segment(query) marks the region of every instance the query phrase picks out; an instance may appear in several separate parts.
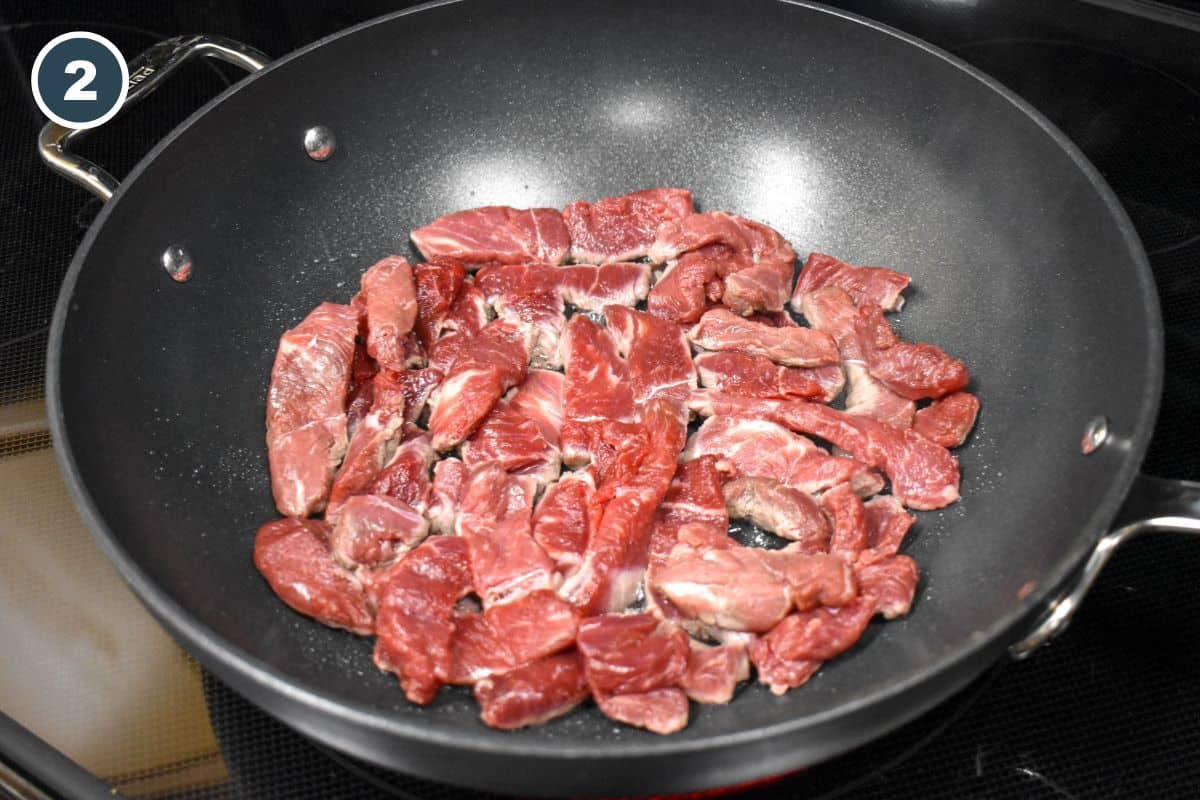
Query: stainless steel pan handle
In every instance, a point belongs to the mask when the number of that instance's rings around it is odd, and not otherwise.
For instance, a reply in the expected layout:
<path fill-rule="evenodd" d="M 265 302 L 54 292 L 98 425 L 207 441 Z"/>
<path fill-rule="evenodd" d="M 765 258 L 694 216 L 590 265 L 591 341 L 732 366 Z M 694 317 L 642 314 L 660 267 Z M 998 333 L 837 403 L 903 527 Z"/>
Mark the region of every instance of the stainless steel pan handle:
<path fill-rule="evenodd" d="M 1103 568 L 1117 548 L 1132 537 L 1147 532 L 1170 532 L 1200 534 L 1200 483 L 1163 479 L 1142 475 L 1137 478 L 1112 530 L 1100 538 L 1087 561 L 1064 593 L 1050 605 L 1029 634 L 1009 647 L 1009 653 L 1017 659 L 1026 658 L 1038 647 L 1061 633 L 1065 629 Z"/>
<path fill-rule="evenodd" d="M 121 112 L 154 91 L 164 79 L 189 58 L 199 56 L 217 58 L 255 73 L 270 62 L 270 58 L 256 49 L 224 37 L 203 35 L 175 37 L 156 44 L 128 63 L 129 78 L 127 96 L 121 108 Z M 110 199 L 120 183 L 103 168 L 69 150 L 68 146 L 84 132 L 51 122 L 44 126 L 39 135 L 39 152 L 44 162 L 54 171 L 106 201 Z"/>

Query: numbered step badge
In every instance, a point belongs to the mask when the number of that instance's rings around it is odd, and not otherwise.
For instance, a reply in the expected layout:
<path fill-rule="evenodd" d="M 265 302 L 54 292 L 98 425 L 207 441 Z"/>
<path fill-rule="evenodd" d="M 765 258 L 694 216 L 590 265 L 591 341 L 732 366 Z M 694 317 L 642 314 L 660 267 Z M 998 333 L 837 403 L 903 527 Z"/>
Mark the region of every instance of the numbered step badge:
<path fill-rule="evenodd" d="M 55 37 L 42 48 L 34 63 L 31 80 L 33 95 L 38 106 L 47 117 L 65 127 L 76 129 L 90 129 L 105 123 L 117 113 L 127 96 L 128 72 L 125 60 L 116 46 L 106 38 L 92 32 L 76 31 Z"/>

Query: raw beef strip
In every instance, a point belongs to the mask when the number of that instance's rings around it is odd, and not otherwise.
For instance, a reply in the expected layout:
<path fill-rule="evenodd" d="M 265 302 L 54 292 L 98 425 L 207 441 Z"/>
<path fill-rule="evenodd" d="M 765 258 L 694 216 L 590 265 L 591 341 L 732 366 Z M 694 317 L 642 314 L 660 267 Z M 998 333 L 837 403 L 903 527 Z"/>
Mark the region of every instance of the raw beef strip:
<path fill-rule="evenodd" d="M 836 608 L 826 607 L 791 614 L 750 647 L 753 660 L 755 647 L 768 647 L 777 656 L 788 661 L 826 661 L 846 651 L 858 641 L 875 612 L 875 601 L 871 598 L 863 596 L 850 604 Z"/>
<path fill-rule="evenodd" d="M 513 658 L 483 613 L 476 609 L 464 608 L 465 603 L 460 603 L 453 613 L 453 631 L 450 643 L 450 668 L 446 682 L 455 685 L 471 685 L 490 675 L 501 674 L 513 668 Z"/>
<path fill-rule="evenodd" d="M 857 574 L 862 596 L 871 599 L 877 612 L 887 619 L 893 619 L 908 613 L 914 598 L 919 576 L 917 565 L 909 556 L 895 555 L 857 567 Z"/>
<path fill-rule="evenodd" d="M 974 426 L 979 409 L 979 402 L 976 396 L 967 392 L 955 392 L 935 401 L 927 407 L 917 411 L 913 427 L 915 431 L 941 446 L 951 448 L 961 446 Z"/>
<path fill-rule="evenodd" d="M 733 257 L 718 261 L 718 272 L 725 282 L 720 300 L 737 314 L 746 315 L 756 311 L 776 311 L 782 309 L 791 289 L 795 253 L 783 237 L 766 225 L 723 212 L 704 213 L 661 224 L 649 252 L 652 263 L 661 263 L 672 260 L 689 251 L 720 246 Z"/>
<path fill-rule="evenodd" d="M 329 521 L 336 524 L 341 505 L 351 496 L 368 492 L 382 469 L 393 455 L 402 437 L 405 420 L 405 401 L 402 383 L 394 378 L 397 374 L 385 369 L 373 379 L 373 403 L 370 411 L 357 427 L 347 449 L 346 454 L 331 487 L 326 516 Z"/>
<path fill-rule="evenodd" d="M 705 455 L 718 456 L 718 467 L 734 475 L 766 478 L 805 493 L 813 494 L 848 481 L 858 493 L 867 496 L 876 493 L 883 488 L 882 479 L 866 465 L 854 459 L 830 455 L 805 437 L 797 435 L 782 425 L 749 412 L 745 418 L 719 415 L 709 417 L 690 438 L 681 458 L 686 461 Z"/>
<path fill-rule="evenodd" d="M 689 619 L 657 590 L 658 572 L 666 563 L 669 555 L 677 542 L 679 531 L 687 524 L 704 526 L 711 535 L 725 536 L 729 523 L 722 491 L 722 476 L 716 467 L 717 456 L 703 456 L 679 465 L 666 494 L 656 511 L 651 530 L 648 552 L 648 561 L 644 582 L 644 590 L 647 608 L 662 618 L 695 630 Z"/>
<path fill-rule="evenodd" d="M 458 259 L 470 266 L 492 261 L 509 264 L 533 261 L 561 264 L 565 261 L 571 244 L 570 235 L 561 215 L 557 210 L 548 208 L 518 209 L 501 206 L 490 206 L 460 211 L 439 218 L 427 225 L 411 232 L 411 239 L 426 259 L 442 256 Z"/>
<path fill-rule="evenodd" d="M 528 343 L 519 327 L 510 322 L 497 320 L 487 325 L 478 335 L 471 338 L 430 400 L 429 428 L 436 451 L 450 450 L 468 437 L 483 420 L 506 390 L 523 381 L 526 375 L 529 357 Z"/>
<path fill-rule="evenodd" d="M 490 675 L 504 672 L 573 646 L 580 618 L 576 609 L 557 596 L 554 592 L 542 590 L 530 593 L 510 602 L 494 605 L 482 612 L 456 613 L 454 634 L 451 641 L 452 665 L 449 683 L 470 684 Z"/>
<path fill-rule="evenodd" d="M 368 353 L 362 339 L 363 320 L 360 316 L 359 337 L 355 347 L 347 396 L 347 407 L 348 437 L 352 437 L 357 426 L 370 410 L 373 400 L 374 378 L 380 369 Z"/>
<path fill-rule="evenodd" d="M 565 301 L 577 309 L 598 312 L 608 305 L 620 305 L 633 306 L 647 297 L 650 286 L 650 266 L 645 264 L 620 262 L 594 267 L 580 265 L 560 267 L 559 286 Z"/>
<path fill-rule="evenodd" d="M 561 343 L 565 368 L 564 403 L 565 421 L 562 429 L 561 444 L 563 463 L 572 467 L 583 466 L 594 460 L 594 446 L 603 436 L 599 426 L 606 424 L 611 427 L 613 421 L 632 423 L 635 417 L 632 386 L 627 363 L 619 354 L 610 332 L 582 314 L 571 317 Z"/>
<path fill-rule="evenodd" d="M 948 450 L 909 429 L 899 430 L 866 417 L 855 416 L 822 405 L 799 400 L 774 400 L 752 399 L 703 390 L 694 393 L 690 406 L 704 415 L 724 414 L 771 420 L 800 432 L 818 436 L 847 451 L 862 462 L 882 469 L 892 481 L 892 491 L 905 505 L 918 510 L 931 510 L 949 505 L 958 499 L 959 471 L 957 462 Z"/>
<path fill-rule="evenodd" d="M 800 659 L 790 660 L 780 656 L 771 649 L 760 637 L 752 643 L 749 650 L 750 658 L 758 673 L 759 682 L 767 685 L 773 694 L 782 695 L 791 689 L 796 688 L 806 683 L 822 666 L 824 662 Z"/>
<path fill-rule="evenodd" d="M 646 436 L 646 444 L 640 461 L 632 471 L 616 473 L 607 480 L 598 482 L 597 490 L 591 499 L 589 512 L 596 525 L 591 532 L 580 568 L 564 581 L 559 593 L 588 613 L 625 608 L 632 602 L 646 567 L 650 530 L 656 508 L 668 490 L 686 435 L 686 428 L 675 405 L 663 398 L 655 398 L 646 405 L 641 424 Z"/>
<path fill-rule="evenodd" d="M 597 706 L 610 719 L 663 735 L 674 733 L 686 727 L 689 713 L 688 699 L 683 690 L 672 687 L 664 687 L 647 692 L 612 695 L 599 693 L 595 695 Z"/>
<path fill-rule="evenodd" d="M 345 566 L 352 568 L 359 565 L 375 566 L 392 561 L 421 542 L 428 534 L 429 522 L 402 500 L 385 496 L 361 494 L 349 498 L 342 507 L 331 540 L 331 547 L 334 557 Z"/>
<path fill-rule="evenodd" d="M 562 373 L 539 369 L 530 369 L 525 380 L 508 400 L 510 408 L 518 414 L 534 422 L 547 442 L 557 448 L 560 443 L 560 437 L 564 419 L 564 399 L 565 379 Z"/>
<path fill-rule="evenodd" d="M 536 508 L 532 520 L 532 536 L 554 562 L 559 573 L 564 575 L 574 571 L 582 561 L 590 528 L 589 521 L 589 501 L 595 487 L 591 475 L 587 470 L 566 473 L 561 479 L 547 488 Z"/>
<path fill-rule="evenodd" d="M 432 392 L 441 382 L 443 375 L 439 370 L 431 368 L 407 370 L 399 376 L 405 401 L 405 418 L 408 422 L 415 423 L 421 416 Z"/>
<path fill-rule="evenodd" d="M 859 589 L 855 574 L 847 561 L 835 555 L 807 553 L 796 545 L 790 545 L 781 550 L 755 550 L 762 562 L 788 584 L 792 601 L 795 607 L 802 611 L 821 606 L 841 606 L 849 604 L 857 598 Z"/>
<path fill-rule="evenodd" d="M 722 476 L 717 467 L 718 458 L 709 454 L 678 465 L 667 492 L 656 511 L 651 547 L 651 560 L 664 560 L 674 545 L 678 530 L 685 524 L 704 525 L 721 534 L 726 532 L 729 523 L 722 487 Z"/>
<path fill-rule="evenodd" d="M 580 656 L 572 651 L 541 659 L 503 674 L 484 678 L 475 684 L 474 695 L 481 708 L 481 719 L 490 727 L 507 730 L 540 724 L 567 713 L 588 697 L 589 691 Z"/>
<path fill-rule="evenodd" d="M 277 508 L 284 516 L 305 517 L 324 508 L 335 470 L 347 447 L 346 400 L 359 317 L 351 306 L 322 303 L 299 324 L 281 337 L 273 368 L 267 400 L 267 443 L 273 494 Z"/>
<path fill-rule="evenodd" d="M 849 414 L 867 416 L 885 424 L 898 428 L 912 427 L 916 410 L 914 402 L 894 392 L 883 383 L 872 377 L 864 364 L 847 361 L 844 365 L 849 387 L 845 402 L 845 411 Z"/>
<path fill-rule="evenodd" d="M 598 312 L 608 305 L 634 306 L 637 302 L 646 299 L 649 289 L 650 265 L 635 263 L 613 263 L 600 266 L 585 264 L 557 266 L 533 263 L 516 265 L 497 265 L 481 269 L 476 277 L 476 285 L 480 287 L 489 302 L 495 305 L 507 299 L 526 295 L 551 294 L 580 309 Z"/>
<path fill-rule="evenodd" d="M 571 257 L 573 261 L 599 264 L 645 257 L 659 227 L 664 222 L 679 219 L 694 213 L 691 192 L 685 189 L 657 188 L 639 191 L 616 197 L 607 197 L 592 203 L 580 200 L 569 205 L 563 210 L 563 217 L 571 236 Z"/>
<path fill-rule="evenodd" d="M 651 263 L 662 264 L 677 259 L 685 253 L 713 245 L 718 245 L 732 252 L 739 253 L 749 250 L 750 246 L 742 227 L 738 222 L 739 218 L 726 212 L 710 212 L 706 213 L 696 213 L 680 219 L 662 224 L 656 232 L 656 237 L 647 254 Z"/>
<path fill-rule="evenodd" d="M 540 484 L 552 482 L 558 477 L 559 463 L 558 449 L 544 438 L 538 425 L 532 420 L 515 411 L 507 401 L 501 401 L 460 448 L 462 460 L 468 469 L 487 464 L 494 464 L 508 472 L 535 474 Z"/>
<path fill-rule="evenodd" d="M 387 584 L 381 590 L 375 628 L 377 636 L 373 659 L 379 669 L 396 673 L 410 702 L 425 704 L 431 702 L 441 686 L 448 681 L 451 668 L 451 639 L 453 631 L 453 609 L 458 600 L 472 590 L 467 543 L 459 537 L 435 536 L 428 539 L 405 557 L 391 570 Z"/>
<path fill-rule="evenodd" d="M 533 292 L 499 295 L 492 304 L 499 318 L 523 327 L 530 342 L 530 361 L 538 367 L 561 367 L 561 356 L 559 352 L 559 342 L 566 322 L 564 301 L 558 293 L 553 291 L 531 291 Z"/>
<path fill-rule="evenodd" d="M 864 504 L 866 520 L 868 550 L 873 556 L 882 557 L 896 554 L 905 536 L 916 520 L 914 516 L 907 513 L 898 499 L 890 495 L 872 498 Z"/>
<path fill-rule="evenodd" d="M 576 639 L 578 648 L 584 659 L 585 672 L 592 691 L 611 695 L 640 693 L 663 687 L 676 685 L 686 672 L 690 650 L 687 635 L 681 630 L 661 622 L 649 614 L 605 614 L 587 619 L 580 623 Z"/>
<path fill-rule="evenodd" d="M 708 307 L 708 288 L 716 278 L 719 270 L 718 261 L 709 254 L 709 247 L 683 255 L 664 270 L 649 293 L 647 300 L 647 311 L 656 316 L 678 323 L 695 323 Z M 724 288 L 722 282 L 717 299 L 723 294 Z"/>
<path fill-rule="evenodd" d="M 379 261 L 363 274 L 361 280 L 360 296 L 365 312 L 367 331 L 366 344 L 368 352 L 381 366 L 397 370 L 405 369 L 406 363 L 404 340 L 413 328 L 417 315 L 417 299 L 412 270 L 407 260 L 399 256 L 390 256 Z"/>
<path fill-rule="evenodd" d="M 820 663 L 842 653 L 858 641 L 874 613 L 881 613 L 889 618 L 906 613 L 911 603 L 918 578 L 915 564 L 907 556 L 895 556 L 883 561 L 861 567 L 858 574 L 862 593 L 858 600 L 839 608 L 824 607 L 790 615 L 768 633 L 751 644 L 750 655 L 760 674 L 760 680 L 771 685 L 771 690 L 778 694 L 802 683 L 819 668 Z"/>
<path fill-rule="evenodd" d="M 632 421 L 634 417 L 634 405 L 627 364 L 618 352 L 617 345 L 608 329 L 600 326 L 585 315 L 577 314 L 571 318 L 561 343 L 565 368 L 564 407 L 566 420 L 574 422 L 608 419 L 626 421 Z"/>
<path fill-rule="evenodd" d="M 679 257 L 683 253 L 712 245 L 721 245 L 752 264 L 758 264 L 770 261 L 784 261 L 790 263 L 795 259 L 794 251 L 782 236 L 768 226 L 727 212 L 698 213 L 660 225 L 648 255 L 652 263 L 663 263 Z"/>
<path fill-rule="evenodd" d="M 870 375 L 866 365 L 864 352 L 858 337 L 858 311 L 851 296 L 837 286 L 829 286 L 807 293 L 801 299 L 801 307 L 812 326 L 833 336 L 844 364 L 849 386 L 845 405 L 847 413 L 868 416 L 896 427 L 911 427 L 915 406 L 912 401 L 895 393 L 885 385 Z"/>
<path fill-rule="evenodd" d="M 857 328 L 859 321 L 858 308 L 849 294 L 837 287 L 824 287 L 803 295 L 800 306 L 806 319 L 813 328 L 829 334 L 834 338 L 840 358 L 844 361 L 865 363 L 865 357 L 859 342 Z"/>
<path fill-rule="evenodd" d="M 785 366 L 812 367 L 838 363 L 839 359 L 836 343 L 829 334 L 809 328 L 797 327 L 775 328 L 741 318 L 726 309 L 712 309 L 704 314 L 697 325 L 689 331 L 688 338 L 699 347 L 711 351 L 737 350 L 752 355 L 760 355 Z"/>
<path fill-rule="evenodd" d="M 620 306 L 608 306 L 604 312 L 619 352 L 626 356 L 635 406 L 644 407 L 652 398 L 663 397 L 676 406 L 683 422 L 688 420 L 686 405 L 692 389 L 697 387 L 697 379 L 689 345 L 680 326 L 649 314 Z"/>
<path fill-rule="evenodd" d="M 396 498 L 406 503 L 419 513 L 425 513 L 428 507 L 431 487 L 430 469 L 436 457 L 429 435 L 413 425 L 406 428 L 406 436 L 389 461 L 379 473 L 370 488 L 371 493 Z"/>
<path fill-rule="evenodd" d="M 322 521 L 288 518 L 265 523 L 257 532 L 254 549 L 254 563 L 278 597 L 295 610 L 331 627 L 344 628 L 360 635 L 370 635 L 374 627 L 363 586 L 353 573 L 334 563 L 327 544 L 331 527 Z"/>
<path fill-rule="evenodd" d="M 723 491 L 729 516 L 736 519 L 745 519 L 775 535 L 797 542 L 805 552 L 824 552 L 828 550 L 831 532 L 829 523 L 819 505 L 809 495 L 768 478 L 754 477 L 741 477 L 725 484 Z"/>
<path fill-rule="evenodd" d="M 867 305 L 859 309 L 858 336 L 871 376 L 885 384 L 894 392 L 909 399 L 938 398 L 964 388 L 970 379 L 967 369 L 961 361 L 952 358 L 935 345 L 921 343 L 915 344 L 898 340 L 885 320 L 879 306 Z"/>
<path fill-rule="evenodd" d="M 864 505 L 847 484 L 842 484 L 825 492 L 821 498 L 821 504 L 832 523 L 832 533 L 829 545 L 829 551 L 850 561 L 854 560 L 860 552 L 868 547 L 869 541 L 868 525 Z"/>
<path fill-rule="evenodd" d="M 440 534 L 449 534 L 453 533 L 459 512 L 467 478 L 467 470 L 458 458 L 446 458 L 437 462 L 433 471 L 433 479 L 427 513 L 433 531 Z"/>
<path fill-rule="evenodd" d="M 441 335 L 444 323 L 454 302 L 465 282 L 466 270 L 459 262 L 449 259 L 440 259 L 435 261 L 418 264 L 413 269 L 418 311 L 413 331 L 428 352 Z"/>
<path fill-rule="evenodd" d="M 831 402 L 842 390 L 845 380 L 842 368 L 836 365 L 807 368 L 779 366 L 766 357 L 734 351 L 700 353 L 695 356 L 694 361 L 702 385 L 719 391 L 750 397 L 775 398 L 802 398 L 824 403 Z"/>
<path fill-rule="evenodd" d="M 735 313 L 744 316 L 757 311 L 777 311 L 782 309 L 787 301 L 793 275 L 793 257 L 785 260 L 769 260 L 725 277 L 722 303 Z"/>
<path fill-rule="evenodd" d="M 770 629 L 794 607 L 805 610 L 821 605 L 846 605 L 858 595 L 853 572 L 844 560 L 825 554 L 808 554 L 792 547 L 774 551 L 740 546 L 727 536 L 702 526 L 686 525 L 679 530 L 678 541 L 663 567 L 655 571 L 655 586 L 684 614 L 721 629 L 737 631 L 762 632 Z"/>
<path fill-rule="evenodd" d="M 532 486 L 530 482 L 507 474 L 497 465 L 485 464 L 470 471 L 455 531 L 469 544 L 471 569 L 475 590 L 486 606 L 516 599 L 538 589 L 555 589 L 557 584 L 553 563 L 531 535 Z"/>
<path fill-rule="evenodd" d="M 902 293 L 912 279 L 907 275 L 887 268 L 852 266 L 830 256 L 814 252 L 807 258 L 791 299 L 791 307 L 800 312 L 804 295 L 827 286 L 839 288 L 848 294 L 858 306 L 872 302 L 887 311 L 899 311 L 905 302 Z"/>
<path fill-rule="evenodd" d="M 486 326 L 490 318 L 489 305 L 483 292 L 479 287 L 467 282 L 461 288 L 443 322 L 444 330 L 450 331 L 476 334 Z"/>
<path fill-rule="evenodd" d="M 564 454 L 568 448 L 579 455 L 579 460 L 587 466 L 597 485 L 606 484 L 616 476 L 628 476 L 635 471 L 648 447 L 648 434 L 644 426 L 637 422 L 622 422 L 610 420 L 579 422 L 569 420 L 564 424 L 563 437 Z"/>
<path fill-rule="evenodd" d="M 782 620 L 792 607 L 788 584 L 764 564 L 757 549 L 737 546 L 730 539 L 728 544 L 714 544 L 714 531 L 698 526 L 686 525 L 679 531 L 679 540 L 662 567 L 654 571 L 654 589 L 665 597 L 686 617 L 694 618 L 709 626 L 738 631 L 765 632 Z"/>
<path fill-rule="evenodd" d="M 749 661 L 745 647 L 737 645 L 708 646 L 692 640 L 687 670 L 680 682 L 680 686 L 692 701 L 709 704 L 723 704 L 731 701 L 737 684 L 749 678 Z"/>
<path fill-rule="evenodd" d="M 458 357 L 466 348 L 472 337 L 469 333 L 457 331 L 450 331 L 437 340 L 429 351 L 428 367 L 436 370 L 445 376 L 453 366 Z"/>

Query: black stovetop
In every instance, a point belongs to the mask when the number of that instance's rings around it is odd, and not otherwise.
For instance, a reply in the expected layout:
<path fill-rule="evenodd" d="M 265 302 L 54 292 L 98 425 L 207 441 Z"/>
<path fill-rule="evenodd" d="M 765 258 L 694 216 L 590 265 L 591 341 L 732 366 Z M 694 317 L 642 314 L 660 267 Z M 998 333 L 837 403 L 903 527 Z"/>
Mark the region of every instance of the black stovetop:
<path fill-rule="evenodd" d="M 1116 555 L 1067 634 L 1025 662 L 1002 663 L 958 696 L 905 728 L 846 756 L 749 792 L 750 796 L 898 798 L 1042 798 L 1193 797 L 1200 793 L 1200 635 L 1193 622 L 1200 614 L 1200 548 L 1182 538 L 1156 537 L 1134 542 Z M 1145 467 L 1151 474 L 1200 480 L 1200 266 L 1200 17 L 1196 4 L 1119 1 L 1033 4 L 976 0 L 933 0 L 881 3 L 851 0 L 835 3 L 926 38 L 985 70 L 1023 95 L 1081 146 L 1119 195 L 1142 237 L 1158 283 L 1166 329 L 1166 382 L 1162 409 Z M 58 33 L 83 27 L 103 33 L 129 54 L 170 35 L 199 32 L 225 33 L 277 56 L 342 27 L 406 5 L 401 2 L 349 2 L 322 9 L 278 2 L 198 2 L 167 9 L 156 3 L 130 2 L 103 11 L 79 0 L 48 2 L 9 1 L 0 28 L 7 68 L 0 71 L 7 103 L 0 127 L 0 402 L 40 395 L 46 329 L 58 283 L 99 202 L 46 172 L 32 150 L 40 119 L 28 93 L 28 71 L 39 47 Z M 233 787 L 191 792 L 186 797 L 306 798 L 409 797 L 469 797 L 469 793 L 375 770 L 317 747 L 255 709 L 212 678 L 205 678 L 210 715 L 233 777 Z M 222 66 L 196 64 L 185 67 L 166 90 L 90 138 L 86 153 L 118 175 L 127 171 L 153 142 L 238 75 Z"/>

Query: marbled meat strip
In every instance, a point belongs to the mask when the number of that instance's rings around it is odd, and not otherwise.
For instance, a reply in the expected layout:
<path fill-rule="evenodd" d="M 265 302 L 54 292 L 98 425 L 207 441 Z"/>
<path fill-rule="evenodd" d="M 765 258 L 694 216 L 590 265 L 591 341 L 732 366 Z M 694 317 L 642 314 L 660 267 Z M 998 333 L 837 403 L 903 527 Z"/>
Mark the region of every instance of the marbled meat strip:
<path fill-rule="evenodd" d="M 654 188 L 590 202 L 581 200 L 570 204 L 563 211 L 563 217 L 571 236 L 571 259 L 577 262 L 600 264 L 641 258 L 647 255 L 659 227 L 662 223 L 676 220 L 694 213 L 691 193 L 688 189 Z"/>
<path fill-rule="evenodd" d="M 917 411 L 913 425 L 915 431 L 943 447 L 952 448 L 962 445 L 974 426 L 979 410 L 979 402 L 977 397 L 971 393 L 959 391 L 945 396 L 935 401 L 928 406 Z"/>
<path fill-rule="evenodd" d="M 508 264 L 535 261 L 561 265 L 566 260 L 571 243 L 569 231 L 559 211 L 551 208 L 517 209 L 504 206 L 488 206 L 455 212 L 441 217 L 411 233 L 412 241 L 425 258 L 446 257 L 457 259 L 469 267 L 493 261 Z"/>
<path fill-rule="evenodd" d="M 813 494 L 842 483 L 850 483 L 855 490 L 864 496 L 875 494 L 883 488 L 883 481 L 870 467 L 855 459 L 831 455 L 808 439 L 767 418 L 763 418 L 752 411 L 754 401 L 744 401 L 748 414 L 744 416 L 711 415 L 690 438 L 682 455 L 684 462 L 707 454 L 717 456 L 720 469 L 735 477 L 742 476 L 767 478 L 802 492 Z"/>
<path fill-rule="evenodd" d="M 960 476 L 957 462 L 947 449 L 936 444 L 910 429 L 899 430 L 866 417 L 858 417 L 818 404 L 797 400 L 773 400 L 751 399 L 701 389 L 692 396 L 691 407 L 703 414 L 733 415 L 774 421 L 795 431 L 818 436 L 845 450 L 864 463 L 882 469 L 891 481 L 893 493 L 910 508 L 928 510 L 945 507 L 957 501 Z"/>
<path fill-rule="evenodd" d="M 693 358 L 701 385 L 723 392 L 750 397 L 783 399 L 792 398 L 809 399 L 825 403 L 830 402 L 840 394 L 845 383 L 845 376 L 841 367 L 837 365 L 803 368 L 781 366 L 762 356 L 752 355 L 737 351 L 701 352 Z"/>
<path fill-rule="evenodd" d="M 633 600 L 646 567 L 650 530 L 656 507 L 668 490 L 686 434 L 686 428 L 675 405 L 665 398 L 655 398 L 647 404 L 641 421 L 646 443 L 640 459 L 632 470 L 616 472 L 600 483 L 592 497 L 590 513 L 595 522 L 579 569 L 563 582 L 559 593 L 588 613 L 619 610 L 627 607 Z"/>
<path fill-rule="evenodd" d="M 486 607 L 515 599 L 540 589 L 556 589 L 558 582 L 553 563 L 531 536 L 532 482 L 517 476 L 510 476 L 495 464 L 485 464 L 470 470 L 455 531 L 468 544 L 474 588 Z"/>
<path fill-rule="evenodd" d="M 868 416 L 896 427 L 910 427 L 916 407 L 913 401 L 899 395 L 870 375 L 866 364 L 864 352 L 858 336 L 858 310 L 851 296 L 837 286 L 821 287 L 800 297 L 800 306 L 809 322 L 815 328 L 826 332 L 834 337 L 845 369 L 849 388 L 845 404 L 846 413 Z"/>
<path fill-rule="evenodd" d="M 396 674 L 408 699 L 417 704 L 428 704 L 450 677 L 454 605 L 472 589 L 467 542 L 460 537 L 436 536 L 428 539 L 399 562 L 380 591 L 380 604 L 376 619 L 376 640 L 374 659 L 379 668 Z"/>
<path fill-rule="evenodd" d="M 478 335 L 471 338 L 450 369 L 445 379 L 430 399 L 429 429 L 435 450 L 444 451 L 452 448 L 467 438 L 484 419 L 506 391 L 524 380 L 527 372 L 529 356 L 528 343 L 519 326 L 507 321 L 497 320 L 487 325 Z"/>
<path fill-rule="evenodd" d="M 452 664 L 449 683 L 471 684 L 490 675 L 502 673 L 573 646 L 580 618 L 578 611 L 551 591 L 537 590 L 510 602 L 493 605 L 481 612 L 456 612 L 454 633 L 451 640 Z"/>
<path fill-rule="evenodd" d="M 750 666 L 746 648 L 739 644 L 709 646 L 692 639 L 689 643 L 691 647 L 687 669 L 680 681 L 680 686 L 692 701 L 707 704 L 723 704 L 731 701 L 738 683 L 750 679 Z"/>
<path fill-rule="evenodd" d="M 414 328 L 418 309 L 416 290 L 412 269 L 407 260 L 399 256 L 389 256 L 376 263 L 362 275 L 358 300 L 364 308 L 367 331 L 366 346 L 368 353 L 383 367 L 400 370 L 408 365 L 403 341 Z"/>
<path fill-rule="evenodd" d="M 328 626 L 346 629 L 361 635 L 369 635 L 374 629 L 373 618 L 362 584 L 352 573 L 335 562 L 329 550 L 330 525 L 320 520 L 285 518 L 264 524 L 257 532 L 254 548 L 254 563 L 277 596 L 293 609 Z"/>
<path fill-rule="evenodd" d="M 342 507 L 331 540 L 331 549 L 336 559 L 346 567 L 352 568 L 362 565 L 374 567 L 391 562 L 419 544 L 429 532 L 429 521 L 401 499 L 379 495 L 360 494 L 349 498 Z"/>
<path fill-rule="evenodd" d="M 802 299 L 806 294 L 825 287 L 835 287 L 847 293 L 857 305 L 873 303 L 888 311 L 899 311 L 905 302 L 902 293 L 912 279 L 907 275 L 884 267 L 852 266 L 828 255 L 813 252 L 808 257 L 802 269 L 791 299 L 791 307 L 798 312 L 802 310 Z"/>
<path fill-rule="evenodd" d="M 799 367 L 814 367 L 838 363 L 839 357 L 836 341 L 829 334 L 809 328 L 797 327 L 776 328 L 742 318 L 725 309 L 716 308 L 705 313 L 697 324 L 688 333 L 688 338 L 698 347 L 711 351 L 723 351 L 732 350 L 765 357 L 781 365 Z"/>
<path fill-rule="evenodd" d="M 359 317 L 351 306 L 322 303 L 299 324 L 281 337 L 272 372 L 267 401 L 267 444 L 273 494 L 277 508 L 283 516 L 304 517 L 324 509 L 337 465 L 345 453 L 348 442 L 346 404 Z"/>
<path fill-rule="evenodd" d="M 591 473 L 585 470 L 566 473 L 556 482 L 547 487 L 535 509 L 532 520 L 532 534 L 535 540 L 553 561 L 559 573 L 565 575 L 574 571 L 582 562 L 590 530 L 589 501 L 595 489 Z"/>
<path fill-rule="evenodd" d="M 723 488 L 728 513 L 731 518 L 748 520 L 760 528 L 797 543 L 807 552 L 823 552 L 828 550 L 831 533 L 829 522 L 820 505 L 808 494 L 768 478 L 756 477 L 740 477 L 726 483 Z"/>
<path fill-rule="evenodd" d="M 590 693 L 579 654 L 573 651 L 547 657 L 502 674 L 485 678 L 475 684 L 474 695 L 481 708 L 481 718 L 490 727 L 509 730 L 540 724 L 567 713 L 586 699 Z"/>

